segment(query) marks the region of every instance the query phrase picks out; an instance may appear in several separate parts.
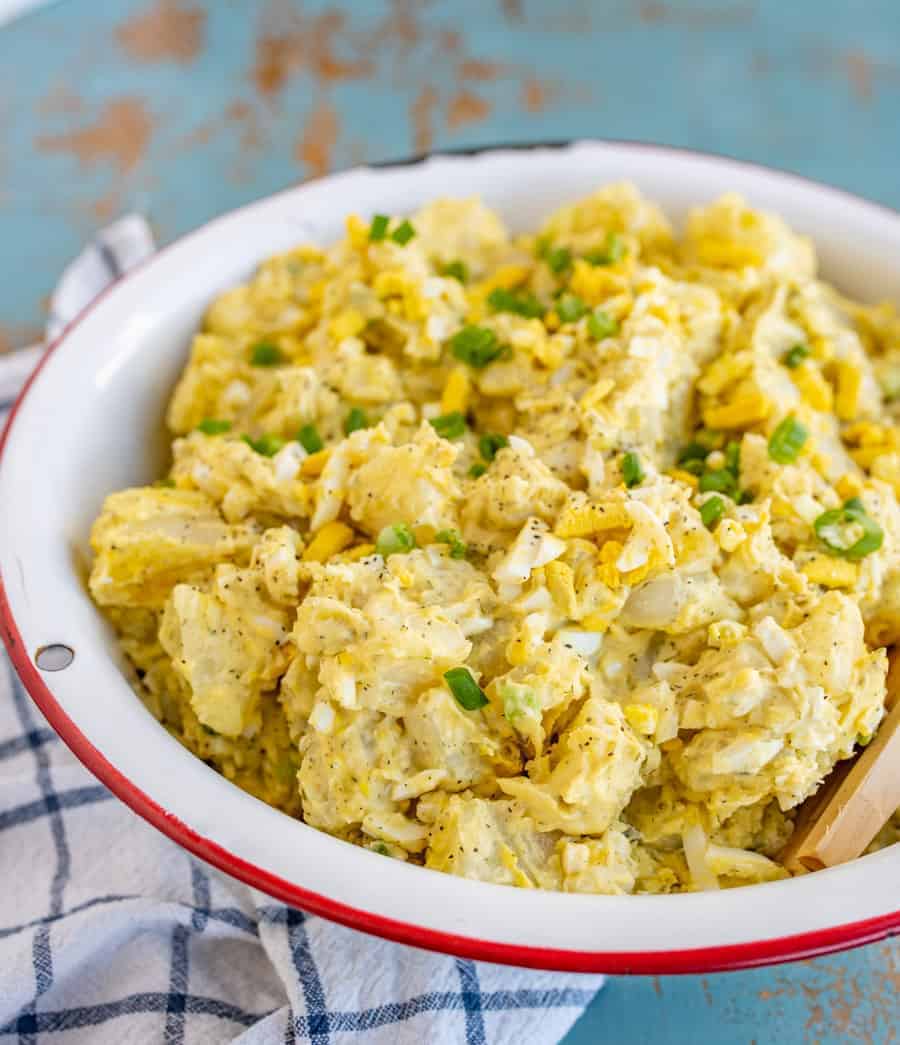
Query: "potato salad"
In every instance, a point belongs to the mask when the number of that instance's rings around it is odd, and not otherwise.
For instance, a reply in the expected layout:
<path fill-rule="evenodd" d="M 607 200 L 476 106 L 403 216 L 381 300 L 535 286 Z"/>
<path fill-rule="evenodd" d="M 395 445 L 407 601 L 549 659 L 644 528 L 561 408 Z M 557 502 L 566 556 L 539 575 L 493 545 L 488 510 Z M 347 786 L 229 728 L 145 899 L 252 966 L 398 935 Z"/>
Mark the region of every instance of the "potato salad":
<path fill-rule="evenodd" d="M 251 794 L 312 826 L 385 856 L 481 881 L 582 893 L 671 893 L 763 882 L 788 876 L 779 859 L 798 807 L 837 765 L 871 740 L 884 714 L 887 648 L 900 637 L 900 318 L 892 305 L 861 306 L 818 278 L 813 243 L 733 194 L 692 211 L 678 234 L 659 208 L 627 184 L 614 184 L 560 209 L 532 234 L 514 234 L 478 199 L 438 199 L 412 215 L 349 216 L 344 237 L 332 246 L 304 245 L 265 261 L 246 284 L 226 290 L 209 307 L 168 407 L 172 467 L 157 483 L 110 494 L 92 531 L 91 594 L 113 625 L 150 711 L 192 752 Z"/>

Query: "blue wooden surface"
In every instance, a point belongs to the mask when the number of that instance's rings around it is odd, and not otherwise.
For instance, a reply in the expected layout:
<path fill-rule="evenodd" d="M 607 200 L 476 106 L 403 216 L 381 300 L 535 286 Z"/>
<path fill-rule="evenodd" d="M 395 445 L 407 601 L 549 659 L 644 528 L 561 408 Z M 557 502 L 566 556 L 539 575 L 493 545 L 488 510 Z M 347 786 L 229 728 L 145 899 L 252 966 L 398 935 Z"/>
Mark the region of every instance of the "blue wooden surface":
<path fill-rule="evenodd" d="M 431 147 L 586 135 L 651 140 L 717 151 L 793 169 L 900 207 L 900 4 L 895 0 L 608 0 L 594 3 L 515 0 L 433 0 L 429 4 L 301 0 L 63 0 L 0 31 L 0 347 L 24 344 L 40 335 L 48 293 L 63 265 L 95 227 L 131 208 L 146 212 L 163 242 L 236 205 L 314 174 L 362 161 L 403 155 Z M 889 1042 L 896 1039 L 900 952 L 895 941 L 807 963 L 724 976 L 612 980 L 570 1036 L 573 1043 Z"/>

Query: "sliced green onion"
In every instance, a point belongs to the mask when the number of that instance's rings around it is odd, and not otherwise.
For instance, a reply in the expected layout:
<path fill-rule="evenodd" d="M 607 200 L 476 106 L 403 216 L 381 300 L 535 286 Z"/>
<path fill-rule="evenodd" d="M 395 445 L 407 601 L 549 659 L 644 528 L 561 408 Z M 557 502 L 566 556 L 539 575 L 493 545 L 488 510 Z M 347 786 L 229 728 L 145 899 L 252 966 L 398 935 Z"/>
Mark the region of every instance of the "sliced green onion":
<path fill-rule="evenodd" d="M 809 434 L 805 426 L 798 421 L 790 414 L 780 422 L 773 432 L 768 443 L 768 452 L 771 459 L 781 464 L 788 464 L 795 461 L 806 442 Z"/>
<path fill-rule="evenodd" d="M 527 718 L 539 719 L 541 710 L 540 700 L 532 688 L 519 683 L 508 682 L 501 685 L 498 692 L 503 702 L 503 715 L 513 726 Z"/>
<path fill-rule="evenodd" d="M 881 548 L 883 541 L 883 532 L 878 523 L 867 514 L 864 504 L 857 496 L 846 501 L 842 507 L 826 511 L 816 518 L 813 525 L 816 534 L 828 553 L 852 561 L 858 561 Z"/>
<path fill-rule="evenodd" d="M 501 355 L 503 348 L 499 343 L 493 331 L 487 328 L 468 324 L 455 334 L 450 340 L 450 345 L 454 357 L 475 368 L 480 369 L 485 367 Z"/>
<path fill-rule="evenodd" d="M 737 480 L 733 473 L 727 468 L 718 469 L 705 471 L 699 478 L 699 492 L 720 492 L 736 498 L 738 494 Z"/>
<path fill-rule="evenodd" d="M 465 710 L 472 711 L 486 706 L 489 702 L 484 692 L 476 682 L 467 668 L 460 667 L 451 669 L 443 674 L 450 690 L 457 701 Z"/>
<path fill-rule="evenodd" d="M 716 495 L 708 499 L 701 505 L 699 510 L 702 521 L 707 528 L 713 528 L 725 511 L 725 503 L 722 498 Z"/>
<path fill-rule="evenodd" d="M 470 468 L 468 474 L 470 478 L 476 479 L 485 474 L 487 470 L 487 465 L 476 461 Z"/>
<path fill-rule="evenodd" d="M 587 323 L 588 333 L 597 340 L 601 340 L 613 336 L 619 332 L 619 322 L 602 309 L 597 308 L 590 315 Z"/>
<path fill-rule="evenodd" d="M 754 493 L 748 489 L 744 489 L 739 492 L 737 502 L 739 505 L 743 505 L 752 502 L 754 498 Z"/>
<path fill-rule="evenodd" d="M 615 264 L 623 258 L 626 251 L 625 244 L 621 237 L 614 232 L 608 232 L 604 248 L 587 253 L 584 258 L 591 264 L 597 266 Z"/>
<path fill-rule="evenodd" d="M 725 451 L 725 468 L 731 472 L 736 478 L 739 474 L 740 468 L 740 443 L 736 441 L 729 441 L 726 446 Z"/>
<path fill-rule="evenodd" d="M 368 418 L 364 410 L 358 407 L 354 407 L 349 412 L 344 420 L 343 429 L 348 436 L 354 432 L 365 428 L 369 426 Z"/>
<path fill-rule="evenodd" d="M 430 419 L 430 423 L 440 437 L 449 440 L 456 439 L 464 435 L 467 429 L 467 424 L 464 416 L 459 410 Z"/>
<path fill-rule="evenodd" d="M 626 487 L 630 488 L 640 484 L 645 479 L 645 473 L 639 456 L 636 452 L 630 451 L 624 455 L 622 463 L 622 474 Z"/>
<path fill-rule="evenodd" d="M 409 526 L 403 523 L 386 526 L 380 531 L 376 540 L 376 552 L 386 558 L 391 554 L 408 552 L 416 547 L 416 539 Z"/>
<path fill-rule="evenodd" d="M 324 444 L 318 431 L 315 425 L 311 424 L 305 424 L 299 430 L 297 434 L 296 439 L 310 455 L 323 449 Z"/>
<path fill-rule="evenodd" d="M 587 311 L 587 307 L 581 298 L 574 294 L 570 293 L 566 293 L 561 295 L 557 302 L 556 310 L 561 322 L 566 323 L 573 323 L 578 321 Z"/>
<path fill-rule="evenodd" d="M 170 477 L 165 477 L 154 481 L 152 485 L 158 488 L 175 488 L 176 484 L 174 479 Z"/>
<path fill-rule="evenodd" d="M 460 260 L 455 260 L 446 263 L 441 267 L 440 271 L 442 275 L 453 278 L 462 284 L 467 284 L 469 277 L 468 267 L 464 261 Z"/>
<path fill-rule="evenodd" d="M 379 242 L 384 240 L 386 236 L 389 224 L 389 217 L 382 214 L 376 214 L 372 219 L 369 232 L 369 239 L 373 242 Z"/>
<path fill-rule="evenodd" d="M 704 428 L 699 428 L 694 435 L 694 441 L 706 447 L 710 450 L 721 448 L 724 441 L 724 437 L 723 433 L 718 431 Z"/>
<path fill-rule="evenodd" d="M 487 298 L 488 305 L 496 312 L 508 312 L 520 315 L 527 318 L 538 318 L 544 315 L 545 310 L 538 299 L 532 293 L 516 292 L 502 287 L 498 287 L 491 291 Z"/>
<path fill-rule="evenodd" d="M 231 429 L 232 425 L 231 421 L 211 418 L 204 418 L 197 426 L 197 430 L 207 435 L 217 435 L 227 432 Z"/>
<path fill-rule="evenodd" d="M 699 477 L 705 470 L 705 460 L 701 458 L 690 458 L 680 464 L 682 470 Z"/>
<path fill-rule="evenodd" d="M 499 450 L 509 445 L 507 437 L 498 433 L 484 433 L 479 439 L 478 446 L 480 454 L 485 461 L 493 461 L 496 454 Z"/>
<path fill-rule="evenodd" d="M 285 440 L 274 434 L 264 434 L 255 440 L 249 434 L 244 434 L 240 438 L 255 451 L 262 456 L 271 457 L 281 450 L 285 444 Z"/>
<path fill-rule="evenodd" d="M 456 559 L 464 559 L 467 553 L 467 546 L 456 529 L 446 529 L 438 532 L 435 536 L 435 541 L 449 545 L 451 558 Z"/>
<path fill-rule="evenodd" d="M 566 247 L 559 247 L 553 248 L 548 245 L 543 248 L 541 255 L 551 271 L 555 274 L 560 274 L 570 267 L 572 263 L 572 253 L 570 249 Z"/>
<path fill-rule="evenodd" d="M 264 367 L 276 366 L 284 361 L 284 356 L 280 349 L 277 345 L 267 342 L 260 342 L 252 347 L 250 361 L 253 366 Z"/>
<path fill-rule="evenodd" d="M 795 369 L 811 354 L 811 350 L 809 346 L 798 342 L 785 352 L 782 358 L 784 365 L 791 369 Z"/>
<path fill-rule="evenodd" d="M 688 463 L 692 461 L 700 461 L 704 463 L 711 450 L 700 442 L 695 441 L 682 448 L 678 456 L 678 464 L 683 467 Z"/>
<path fill-rule="evenodd" d="M 407 244 L 415 235 L 415 230 L 412 224 L 408 220 L 404 220 L 394 230 L 391 234 L 391 239 L 396 243 L 402 246 Z"/>

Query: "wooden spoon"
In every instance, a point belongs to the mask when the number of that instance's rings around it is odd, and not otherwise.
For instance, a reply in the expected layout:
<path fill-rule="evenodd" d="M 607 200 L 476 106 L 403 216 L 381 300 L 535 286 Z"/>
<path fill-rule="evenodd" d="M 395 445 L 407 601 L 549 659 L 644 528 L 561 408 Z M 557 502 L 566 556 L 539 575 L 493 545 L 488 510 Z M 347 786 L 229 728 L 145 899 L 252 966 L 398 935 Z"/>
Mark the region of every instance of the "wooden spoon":
<path fill-rule="evenodd" d="M 794 831 L 780 858 L 785 867 L 793 873 L 818 870 L 854 859 L 861 855 L 887 821 L 900 806 L 900 650 L 891 652 L 885 704 L 887 713 L 871 743 L 858 755 L 839 764 L 816 794 L 803 803 L 796 820 Z"/>

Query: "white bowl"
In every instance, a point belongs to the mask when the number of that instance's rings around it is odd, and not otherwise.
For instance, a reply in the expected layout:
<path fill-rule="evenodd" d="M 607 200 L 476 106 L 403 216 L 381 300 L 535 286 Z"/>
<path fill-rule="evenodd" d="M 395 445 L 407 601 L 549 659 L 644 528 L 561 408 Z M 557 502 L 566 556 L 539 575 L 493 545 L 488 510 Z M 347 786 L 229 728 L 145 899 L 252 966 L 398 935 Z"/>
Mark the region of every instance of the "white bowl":
<path fill-rule="evenodd" d="M 553 208 L 612 180 L 629 179 L 679 221 L 689 206 L 731 189 L 745 194 L 753 205 L 778 211 L 797 229 L 816 238 L 825 276 L 860 298 L 900 297 L 900 214 L 798 177 L 720 158 L 643 145 L 592 142 L 434 157 L 412 163 L 350 171 L 288 190 L 214 221 L 159 253 L 103 295 L 55 345 L 18 403 L 4 437 L 0 462 L 0 615 L 6 643 L 25 685 L 58 733 L 92 772 L 133 809 L 194 854 L 280 899 L 353 927 L 416 945 L 482 959 L 554 969 L 655 973 L 743 967 L 815 954 L 885 937 L 900 927 L 897 893 L 900 845 L 813 876 L 728 891 L 672 896 L 590 896 L 523 890 L 469 881 L 387 859 L 312 829 L 240 791 L 173 740 L 136 698 L 122 672 L 115 640 L 85 593 L 82 579 L 88 529 L 108 491 L 150 480 L 156 473 L 164 402 L 185 360 L 191 334 L 212 296 L 246 277 L 261 258 L 306 239 L 326 243 L 341 235 L 345 213 L 406 212 L 439 195 L 479 194 L 517 229 L 532 227 Z M 52 642 L 69 644 L 77 653 L 71 667 L 49 675 L 35 667 L 35 650 Z"/>

